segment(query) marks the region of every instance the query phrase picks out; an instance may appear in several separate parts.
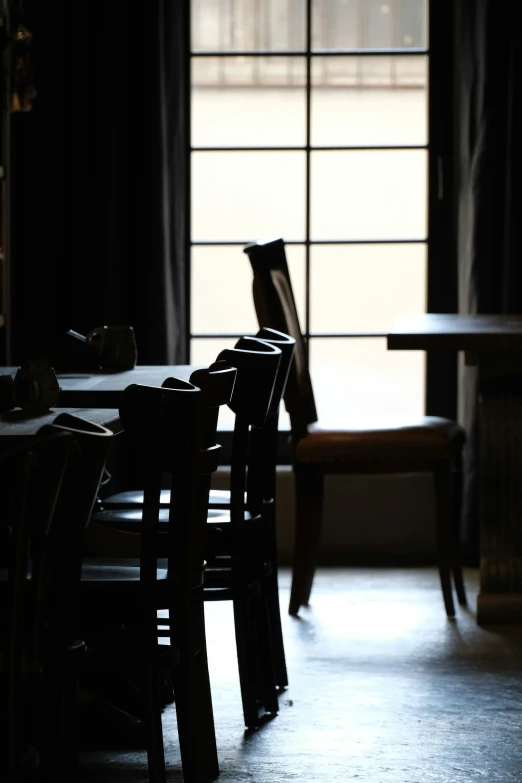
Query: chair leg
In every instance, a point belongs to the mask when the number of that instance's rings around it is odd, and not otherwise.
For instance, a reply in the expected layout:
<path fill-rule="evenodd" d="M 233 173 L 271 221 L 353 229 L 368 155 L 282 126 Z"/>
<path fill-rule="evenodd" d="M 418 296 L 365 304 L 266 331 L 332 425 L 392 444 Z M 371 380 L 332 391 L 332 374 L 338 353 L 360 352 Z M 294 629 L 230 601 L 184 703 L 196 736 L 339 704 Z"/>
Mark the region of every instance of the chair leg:
<path fill-rule="evenodd" d="M 270 565 L 270 571 L 265 578 L 264 586 L 266 598 L 269 624 L 272 643 L 272 655 L 275 683 L 281 689 L 288 687 L 288 680 L 283 637 L 279 596 L 277 546 L 275 512 L 275 502 L 265 504 L 265 513 L 267 517 L 267 561 Z"/>
<path fill-rule="evenodd" d="M 233 601 L 234 618 L 238 668 L 245 726 L 250 729 L 258 727 L 263 709 L 258 703 L 258 698 L 262 689 L 261 683 L 262 679 L 260 661 L 260 653 L 256 631 L 256 624 L 251 604 L 256 599 L 248 593 L 246 588 L 238 589 Z"/>
<path fill-rule="evenodd" d="M 462 452 L 460 451 L 455 460 L 453 475 L 453 574 L 457 598 L 460 605 L 467 606 L 467 601 L 462 571 L 460 545 L 460 528 L 462 509 L 462 486 L 463 482 L 462 463 Z"/>
<path fill-rule="evenodd" d="M 455 613 L 452 591 L 451 575 L 453 562 L 453 522 L 451 488 L 452 483 L 451 468 L 449 460 L 445 460 L 437 463 L 434 470 L 434 481 L 436 500 L 436 533 L 438 566 L 441 585 L 446 612 L 448 617 L 454 617 Z"/>
<path fill-rule="evenodd" d="M 66 779 L 68 756 L 69 749 L 66 745 L 68 734 L 71 729 L 70 718 L 66 711 L 68 704 L 68 675 L 66 659 L 60 654 L 61 650 L 60 645 L 52 646 L 49 657 L 46 676 L 43 685 L 43 690 L 44 701 L 41 715 L 42 745 L 41 765 L 42 769 L 42 778 L 64 783 Z"/>
<path fill-rule="evenodd" d="M 274 660 L 274 641 L 272 635 L 272 625 L 270 617 L 270 607 L 265 583 L 263 585 L 259 597 L 254 599 L 251 604 L 251 610 L 256 623 L 257 654 L 259 661 L 259 670 L 260 676 L 257 694 L 257 699 L 267 713 L 277 713 L 279 709 L 277 687 Z"/>
<path fill-rule="evenodd" d="M 282 689 L 288 687 L 288 678 L 281 621 L 281 616 L 278 583 L 277 566 L 275 563 L 273 572 L 267 579 L 265 588 L 269 619 L 271 639 L 272 639 L 272 649 L 275 684 Z"/>
<path fill-rule="evenodd" d="M 70 664 L 66 673 L 65 698 L 64 721 L 65 719 L 64 734 L 66 739 L 65 756 L 65 770 L 64 783 L 77 780 L 78 774 L 79 744 L 78 711 L 78 674 L 75 666 Z"/>
<path fill-rule="evenodd" d="M 292 583 L 289 610 L 289 614 L 297 614 L 301 605 L 308 605 L 314 577 L 317 553 L 320 539 L 323 512 L 324 478 L 319 472 L 298 466 L 295 470 L 295 531 L 294 554 Z"/>
<path fill-rule="evenodd" d="M 161 713 L 162 707 L 160 689 L 160 678 L 155 651 L 151 651 L 150 658 L 147 665 L 146 678 L 146 717 L 147 739 L 147 752 L 150 783 L 166 783 L 166 773 L 164 751 Z"/>
<path fill-rule="evenodd" d="M 202 754 L 204 758 L 204 780 L 215 780 L 219 775 L 219 768 L 212 701 L 210 680 L 208 664 L 203 596 L 201 591 L 201 597 L 198 601 L 195 619 L 198 654 L 196 658 L 197 670 L 197 700 L 200 707 L 198 719 L 201 728 Z"/>
<path fill-rule="evenodd" d="M 172 672 L 173 676 L 179 738 L 184 780 L 188 783 L 199 783 L 216 779 L 219 774 L 219 770 L 208 665 L 202 591 L 195 591 L 193 595 L 187 597 L 185 606 L 178 611 L 172 608 L 169 612 L 171 627 L 171 639 L 179 651 L 179 662 Z"/>

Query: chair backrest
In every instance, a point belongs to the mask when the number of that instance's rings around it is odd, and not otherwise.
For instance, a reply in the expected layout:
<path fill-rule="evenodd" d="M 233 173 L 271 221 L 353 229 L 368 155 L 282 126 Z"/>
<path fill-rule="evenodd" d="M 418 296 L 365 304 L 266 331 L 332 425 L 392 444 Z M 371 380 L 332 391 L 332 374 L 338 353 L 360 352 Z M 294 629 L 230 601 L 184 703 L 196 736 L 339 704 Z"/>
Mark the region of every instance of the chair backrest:
<path fill-rule="evenodd" d="M 238 340 L 233 349 L 227 349 L 218 354 L 217 361 L 224 361 L 238 370 L 233 395 L 229 406 L 236 415 L 236 420 L 243 420 L 251 426 L 262 428 L 270 411 L 273 392 L 281 358 L 281 353 L 280 349 L 256 338 L 244 337 Z"/>
<path fill-rule="evenodd" d="M 298 317 L 285 251 L 283 239 L 278 239 L 273 241 L 248 245 L 244 250 L 250 260 L 253 271 L 253 290 L 254 302 L 260 327 L 268 327 L 290 335 L 295 339 L 294 361 L 290 370 L 285 393 L 285 404 L 290 416 L 293 436 L 296 440 L 306 433 L 307 426 L 318 419 L 304 343 Z"/>
<path fill-rule="evenodd" d="M 220 447 L 216 443 L 217 414 L 212 411 L 230 400 L 235 380 L 234 368 L 221 365 L 216 369 L 201 370 L 196 377 L 201 386 L 170 377 L 161 388 L 136 385 L 129 386 L 123 393 L 120 408 L 121 420 L 141 463 L 144 482 L 144 500 L 141 536 L 141 578 L 146 589 L 155 583 L 160 530 L 159 519 L 162 476 L 165 471 L 171 478 L 171 502 L 169 512 L 167 555 L 170 575 L 175 575 L 181 585 L 189 589 L 202 582 L 203 558 L 208 502 L 209 476 L 217 467 Z"/>
<path fill-rule="evenodd" d="M 282 354 L 278 373 L 274 387 L 270 408 L 269 415 L 277 417 L 279 413 L 280 403 L 284 396 L 295 350 L 296 340 L 289 335 L 272 328 L 267 327 L 263 327 L 256 333 L 255 337 L 280 349 Z"/>
<path fill-rule="evenodd" d="M 83 540 L 84 530 L 88 523 L 95 503 L 104 471 L 110 445 L 114 436 L 110 430 L 101 425 L 68 413 L 60 413 L 51 424 L 41 429 L 73 434 L 76 446 L 69 460 L 57 508 L 63 554 L 61 566 L 56 575 L 57 589 L 64 602 L 69 608 L 67 612 L 71 618 L 76 614 L 75 610 L 81 575 Z M 67 591 L 63 590 L 58 583 L 61 578 L 64 585 L 69 585 Z M 74 633 L 72 625 L 69 632 Z"/>
<path fill-rule="evenodd" d="M 219 408 L 230 403 L 236 379 L 237 370 L 223 361 L 213 363 L 210 367 L 193 371 L 189 381 L 200 389 L 200 408 L 196 436 L 196 442 L 200 455 L 200 459 L 207 459 L 206 464 L 201 463 L 199 475 L 197 479 L 198 484 L 195 494 L 195 501 L 198 505 L 195 515 L 198 521 L 193 528 L 193 534 L 203 536 L 203 552 L 206 545 L 208 503 L 212 473 L 218 468 L 218 459 L 221 448 L 216 442 Z M 169 378 L 161 385 L 165 388 L 175 388 L 176 379 Z M 197 552 L 201 546 L 201 540 L 196 540 L 193 547 Z"/>
<path fill-rule="evenodd" d="M 271 328 L 265 327 L 257 331 L 256 338 L 275 346 L 281 350 L 281 358 L 278 372 L 275 383 L 268 417 L 264 428 L 260 431 L 252 430 L 251 435 L 251 443 L 248 476 L 247 481 L 247 493 L 250 497 L 255 487 L 255 480 L 257 473 L 261 475 L 263 500 L 275 502 L 279 412 L 281 401 L 284 395 L 294 354 L 295 340 L 290 336 Z"/>
<path fill-rule="evenodd" d="M 5 708 L 2 712 L 7 719 L 7 752 L 1 755 L 7 762 L 7 781 L 20 780 L 23 749 L 23 727 L 27 720 L 24 707 L 24 678 L 27 674 L 45 671 L 57 652 L 55 631 L 52 580 L 62 550 L 57 528 L 56 506 L 73 445 L 73 436 L 61 432 L 49 431 L 12 445 L 3 443 L 0 455 L 0 494 L 2 505 L 2 524 L 10 536 L 4 538 L 3 559 L 4 575 L 1 594 L 0 617 L 0 660 L 3 670 L 5 687 L 2 691 L 6 700 Z M 34 689 L 35 685 L 32 679 L 30 687 Z"/>
<path fill-rule="evenodd" d="M 237 376 L 230 407 L 236 413 L 232 449 L 230 489 L 231 487 L 231 526 L 243 525 L 245 506 L 245 488 L 247 488 L 247 501 L 249 512 L 256 514 L 260 512 L 265 492 L 265 476 L 267 465 L 255 458 L 257 452 L 251 448 L 252 440 L 267 426 L 282 355 L 280 348 L 256 338 L 245 337 L 238 340 L 234 348 L 222 351 L 217 358 L 237 368 Z M 246 481 L 248 468 L 248 488 Z"/>
<path fill-rule="evenodd" d="M 230 366 L 224 361 L 215 362 L 207 368 L 196 369 L 191 375 L 190 382 L 201 389 L 201 406 L 205 412 L 201 417 L 200 448 L 210 447 L 215 442 L 219 412 L 219 408 L 230 403 L 236 379 L 237 372 L 235 368 Z M 168 378 L 162 385 L 169 388 L 172 379 Z"/>

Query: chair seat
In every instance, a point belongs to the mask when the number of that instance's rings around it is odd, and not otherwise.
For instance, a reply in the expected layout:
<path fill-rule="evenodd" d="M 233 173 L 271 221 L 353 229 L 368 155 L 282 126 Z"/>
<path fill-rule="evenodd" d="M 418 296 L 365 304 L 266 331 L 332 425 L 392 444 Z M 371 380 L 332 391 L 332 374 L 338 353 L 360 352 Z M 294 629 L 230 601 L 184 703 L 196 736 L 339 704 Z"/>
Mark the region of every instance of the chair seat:
<path fill-rule="evenodd" d="M 418 421 L 402 425 L 371 429 L 340 429 L 322 428 L 319 422 L 309 425 L 308 432 L 297 444 L 295 452 L 296 461 L 301 463 L 320 464 L 347 461 L 377 461 L 428 460 L 449 457 L 456 448 L 461 447 L 465 440 L 464 430 L 455 422 L 447 419 L 435 417 L 424 417 Z"/>
<path fill-rule="evenodd" d="M 116 508 L 94 513 L 91 517 L 92 521 L 114 527 L 127 532 L 141 533 L 142 512 L 141 508 L 137 508 L 133 509 L 129 508 L 117 509 Z M 225 509 L 214 508 L 208 510 L 207 523 L 214 525 L 225 525 L 230 523 L 230 512 Z M 161 509 L 159 513 L 159 523 L 167 526 L 169 509 Z M 245 520 L 248 521 L 254 518 L 245 510 Z"/>
<path fill-rule="evenodd" d="M 112 509 L 105 511 L 93 513 L 90 520 L 103 524 L 118 528 L 125 531 L 138 533 L 141 532 L 142 512 L 140 508 L 134 509 L 125 508 L 127 509 Z M 230 522 L 230 512 L 225 509 L 209 509 L 207 519 L 208 524 L 226 524 Z M 168 522 L 168 509 L 161 509 L 159 515 L 159 523 L 166 525 Z M 251 519 L 251 515 L 245 511 L 245 520 Z"/>
<path fill-rule="evenodd" d="M 138 559 L 98 558 L 85 558 L 82 564 L 82 582 L 103 583 L 105 588 L 108 582 L 118 584 L 120 583 L 139 582 L 140 576 L 140 568 Z M 167 574 L 166 561 L 159 561 L 160 564 L 157 570 L 157 581 L 166 580 Z"/>
<path fill-rule="evenodd" d="M 107 510 L 115 508 L 124 509 L 130 509 L 141 508 L 143 504 L 143 491 L 139 490 L 130 490 L 112 495 L 102 500 L 102 506 Z M 217 508 L 227 508 L 230 503 L 230 492 L 227 490 L 211 490 L 209 498 L 209 506 Z M 161 508 L 168 508 L 170 503 L 170 490 L 161 490 L 160 502 Z"/>

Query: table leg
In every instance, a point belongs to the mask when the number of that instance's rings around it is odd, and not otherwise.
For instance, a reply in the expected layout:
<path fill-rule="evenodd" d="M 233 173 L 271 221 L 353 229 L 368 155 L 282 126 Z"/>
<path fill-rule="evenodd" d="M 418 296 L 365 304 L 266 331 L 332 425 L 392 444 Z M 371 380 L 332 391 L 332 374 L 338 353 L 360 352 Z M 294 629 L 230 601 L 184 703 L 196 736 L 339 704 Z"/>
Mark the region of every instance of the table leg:
<path fill-rule="evenodd" d="M 522 624 L 522 374 L 518 378 L 518 367 L 522 367 L 522 357 L 517 354 L 491 356 L 485 355 L 479 359 L 479 460 L 481 546 L 480 559 L 480 592 L 477 602 L 477 620 L 479 624 Z"/>

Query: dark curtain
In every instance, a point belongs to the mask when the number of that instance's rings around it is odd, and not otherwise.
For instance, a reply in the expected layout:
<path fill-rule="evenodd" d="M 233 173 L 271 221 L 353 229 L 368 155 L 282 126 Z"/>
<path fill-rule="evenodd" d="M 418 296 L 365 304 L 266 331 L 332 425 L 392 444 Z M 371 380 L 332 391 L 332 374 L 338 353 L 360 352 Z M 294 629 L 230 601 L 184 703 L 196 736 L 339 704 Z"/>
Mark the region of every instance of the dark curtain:
<path fill-rule="evenodd" d="M 460 151 L 459 232 L 459 283 L 460 313 L 522 313 L 522 275 L 520 253 L 520 233 L 522 222 L 521 142 L 522 134 L 522 70 L 520 40 L 520 11 L 518 2 L 500 3 L 496 0 L 461 0 L 459 33 L 459 137 Z M 464 539 L 469 560 L 478 557 L 477 418 L 476 370 L 460 366 L 460 417 L 470 434 L 466 453 Z"/>
<path fill-rule="evenodd" d="M 102 4 L 29 1 L 22 21 L 33 31 L 32 56 L 36 94 L 32 111 L 12 116 L 12 361 L 18 363 L 47 351 L 48 345 L 69 327 L 83 333 L 101 324 L 131 324 L 135 328 L 140 364 L 183 363 L 187 361 L 186 307 L 186 255 L 188 224 L 188 150 L 189 28 L 188 1 L 152 0 L 137 6 L 124 0 L 112 0 Z"/>

